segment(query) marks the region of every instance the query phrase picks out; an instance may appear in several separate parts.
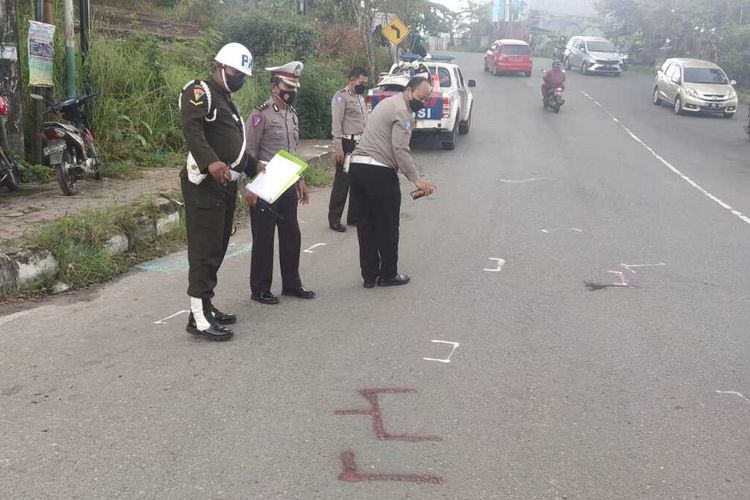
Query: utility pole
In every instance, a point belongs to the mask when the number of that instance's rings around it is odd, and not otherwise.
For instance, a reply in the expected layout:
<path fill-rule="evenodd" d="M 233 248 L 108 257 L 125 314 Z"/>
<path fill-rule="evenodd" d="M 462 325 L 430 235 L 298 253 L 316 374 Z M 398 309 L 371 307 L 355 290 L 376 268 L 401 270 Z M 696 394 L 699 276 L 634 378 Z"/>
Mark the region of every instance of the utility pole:
<path fill-rule="evenodd" d="M 73 20 L 73 0 L 64 0 L 64 14 L 65 28 L 66 50 L 66 70 L 67 92 L 67 97 L 75 96 L 77 93 L 75 59 L 74 21 Z"/>
<path fill-rule="evenodd" d="M 7 97 L 9 108 L 7 127 L 9 147 L 20 155 L 24 153 L 23 127 L 21 122 L 22 114 L 20 75 L 18 57 L 18 31 L 16 9 L 16 0 L 0 0 L 0 95 Z"/>

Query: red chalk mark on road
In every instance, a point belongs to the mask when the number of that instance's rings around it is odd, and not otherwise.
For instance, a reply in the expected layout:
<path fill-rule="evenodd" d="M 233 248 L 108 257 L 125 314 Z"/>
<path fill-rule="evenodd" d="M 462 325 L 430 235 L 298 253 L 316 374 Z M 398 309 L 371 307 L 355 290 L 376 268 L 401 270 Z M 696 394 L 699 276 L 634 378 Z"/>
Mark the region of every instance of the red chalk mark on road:
<path fill-rule="evenodd" d="M 416 390 L 408 388 L 382 388 L 378 389 L 364 389 L 359 391 L 362 396 L 370 403 L 370 409 L 358 409 L 338 410 L 334 411 L 336 415 L 368 415 L 372 417 L 374 431 L 378 440 L 395 441 L 419 442 L 426 441 L 442 441 L 442 438 L 438 436 L 418 436 L 403 434 L 396 435 L 388 433 L 384 428 L 384 424 L 379 401 L 379 394 L 407 394 L 416 393 Z"/>
<path fill-rule="evenodd" d="M 433 475 L 413 474 L 381 474 L 361 473 L 357 471 L 354 452 L 350 451 L 341 453 L 340 458 L 343 471 L 339 476 L 339 480 L 347 482 L 380 481 L 396 481 L 435 484 L 443 484 L 442 477 Z"/>

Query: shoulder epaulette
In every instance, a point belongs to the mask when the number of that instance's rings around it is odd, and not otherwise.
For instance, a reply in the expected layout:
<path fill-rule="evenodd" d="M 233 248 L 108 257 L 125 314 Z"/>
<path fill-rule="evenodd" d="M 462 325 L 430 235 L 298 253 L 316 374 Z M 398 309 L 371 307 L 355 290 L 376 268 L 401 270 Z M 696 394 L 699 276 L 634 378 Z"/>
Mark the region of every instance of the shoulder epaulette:
<path fill-rule="evenodd" d="M 259 111 L 263 111 L 269 107 L 268 103 L 265 103 L 255 108 Z"/>

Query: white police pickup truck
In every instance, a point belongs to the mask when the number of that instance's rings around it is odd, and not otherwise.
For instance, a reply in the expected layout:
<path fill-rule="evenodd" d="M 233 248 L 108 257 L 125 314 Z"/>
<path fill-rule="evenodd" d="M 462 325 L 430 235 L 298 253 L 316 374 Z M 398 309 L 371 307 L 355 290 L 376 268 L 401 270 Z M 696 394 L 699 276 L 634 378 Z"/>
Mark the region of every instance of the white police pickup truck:
<path fill-rule="evenodd" d="M 411 77 L 429 72 L 433 86 L 433 92 L 427 105 L 416 114 L 414 133 L 428 133 L 440 135 L 443 149 L 451 150 L 455 148 L 456 139 L 458 134 L 464 135 L 469 133 L 472 115 L 474 99 L 470 89 L 476 86 L 476 80 L 465 80 L 459 65 L 452 64 L 453 56 L 434 55 L 423 58 L 407 55 L 401 57 L 401 62 L 393 65 L 389 73 L 381 76 L 376 87 L 369 91 L 367 99 L 369 108 L 373 109 L 381 100 L 403 90 Z"/>

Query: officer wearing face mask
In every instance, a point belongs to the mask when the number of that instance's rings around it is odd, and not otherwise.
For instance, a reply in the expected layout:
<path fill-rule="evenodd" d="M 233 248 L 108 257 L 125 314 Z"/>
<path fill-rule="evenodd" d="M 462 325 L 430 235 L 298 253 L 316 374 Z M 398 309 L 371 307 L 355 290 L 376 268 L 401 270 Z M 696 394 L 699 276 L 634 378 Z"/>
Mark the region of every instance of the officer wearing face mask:
<path fill-rule="evenodd" d="M 332 133 L 335 152 L 336 172 L 330 198 L 328 218 L 330 229 L 339 232 L 345 232 L 347 227 L 340 223 L 349 190 L 348 168 L 346 156 L 350 155 L 359 141 L 364 130 L 368 115 L 368 111 L 364 96 L 367 90 L 367 71 L 360 67 L 355 67 L 350 71 L 348 85 L 334 95 L 331 103 L 332 115 Z M 356 225 L 356 217 L 350 201 L 349 209 L 346 220 L 347 225 Z"/>
<path fill-rule="evenodd" d="M 414 114 L 423 108 L 431 96 L 432 88 L 429 79 L 422 76 L 415 76 L 410 79 L 404 91 L 381 101 L 374 109 L 369 118 L 362 137 L 352 155 L 349 173 L 351 201 L 357 216 L 357 227 L 360 252 L 360 264 L 364 287 L 406 285 L 410 280 L 409 276 L 398 272 L 398 253 L 401 194 L 398 173 L 402 174 L 428 197 L 436 189 L 433 184 L 420 178 L 413 158 L 410 153 L 410 143 L 414 122 Z"/>
<path fill-rule="evenodd" d="M 251 299 L 263 304 L 279 304 L 279 298 L 271 292 L 273 270 L 275 233 L 278 228 L 280 266 L 282 281 L 282 295 L 306 299 L 315 298 L 315 292 L 304 287 L 299 274 L 301 235 L 297 215 L 298 204 L 307 204 L 310 198 L 303 178 L 286 190 L 276 202 L 269 206 L 260 202 L 250 191 L 244 190 L 244 197 L 249 205 L 253 243 L 250 276 Z M 271 73 L 271 97 L 251 114 L 247 123 L 247 152 L 262 162 L 269 162 L 281 149 L 295 154 L 299 139 L 299 127 L 297 115 L 293 105 L 299 85 L 299 78 L 304 67 L 302 62 L 294 61 L 282 66 L 265 69 Z"/>
<path fill-rule="evenodd" d="M 248 164 L 256 165 L 254 158 L 247 155 L 243 120 L 230 95 L 242 87 L 246 77 L 252 73 L 253 58 L 249 50 L 239 43 L 228 43 L 216 55 L 214 72 L 208 79 L 191 81 L 183 89 L 179 102 L 182 128 L 189 153 L 186 166 L 180 173 L 184 202 L 188 246 L 190 314 L 187 329 L 189 333 L 212 340 L 229 340 L 234 334 L 226 325 L 236 322 L 236 315 L 221 312 L 211 303 L 217 281 L 217 273 L 225 255 L 232 230 L 237 192 L 237 179 Z"/>

